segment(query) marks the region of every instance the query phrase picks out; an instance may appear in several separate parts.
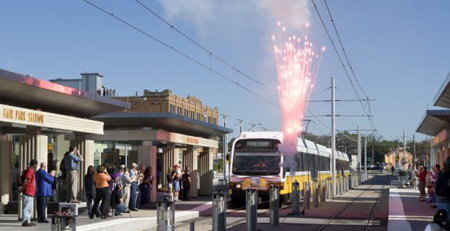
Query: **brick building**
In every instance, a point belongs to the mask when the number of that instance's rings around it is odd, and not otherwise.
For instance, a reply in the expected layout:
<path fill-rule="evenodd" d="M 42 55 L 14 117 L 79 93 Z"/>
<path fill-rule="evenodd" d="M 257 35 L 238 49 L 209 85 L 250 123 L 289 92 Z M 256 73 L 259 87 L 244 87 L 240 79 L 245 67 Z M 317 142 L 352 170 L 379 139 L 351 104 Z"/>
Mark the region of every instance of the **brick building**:
<path fill-rule="evenodd" d="M 390 168 L 391 168 L 391 166 L 397 167 L 402 165 L 401 161 L 404 155 L 404 154 L 403 150 L 399 150 L 397 154 L 397 152 L 390 152 L 386 154 L 385 155 L 385 162 L 387 167 Z M 410 152 L 406 152 L 406 164 L 405 164 L 408 168 L 413 162 L 413 156 Z"/>
<path fill-rule="evenodd" d="M 194 96 L 189 96 L 186 98 L 178 96 L 167 89 L 162 92 L 145 90 L 142 96 L 113 97 L 116 99 L 128 102 L 132 105 L 131 109 L 127 110 L 128 113 L 149 112 L 170 113 L 180 115 L 192 119 L 209 123 L 209 124 L 218 125 L 218 107 L 213 108 L 202 104 L 202 101 Z"/>

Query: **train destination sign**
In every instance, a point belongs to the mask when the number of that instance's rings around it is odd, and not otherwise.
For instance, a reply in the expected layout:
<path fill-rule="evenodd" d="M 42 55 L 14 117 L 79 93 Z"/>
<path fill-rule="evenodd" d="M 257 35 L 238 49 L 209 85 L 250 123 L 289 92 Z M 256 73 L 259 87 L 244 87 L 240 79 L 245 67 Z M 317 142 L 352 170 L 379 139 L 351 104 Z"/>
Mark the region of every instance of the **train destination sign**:
<path fill-rule="evenodd" d="M 249 148 L 272 148 L 272 146 L 273 142 L 271 141 L 247 141 L 246 143 L 246 147 Z"/>

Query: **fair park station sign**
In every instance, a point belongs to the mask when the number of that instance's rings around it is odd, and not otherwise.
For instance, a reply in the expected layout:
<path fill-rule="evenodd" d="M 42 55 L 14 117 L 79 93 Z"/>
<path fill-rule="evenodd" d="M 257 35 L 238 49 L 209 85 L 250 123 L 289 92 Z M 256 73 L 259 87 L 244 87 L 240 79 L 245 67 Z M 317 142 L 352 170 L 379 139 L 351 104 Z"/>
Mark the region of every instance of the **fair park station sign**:
<path fill-rule="evenodd" d="M 12 123 L 31 126 L 65 130 L 84 133 L 92 134 L 96 134 L 103 135 L 103 122 L 69 116 L 46 112 L 35 110 L 28 109 L 0 104 L 0 122 Z"/>

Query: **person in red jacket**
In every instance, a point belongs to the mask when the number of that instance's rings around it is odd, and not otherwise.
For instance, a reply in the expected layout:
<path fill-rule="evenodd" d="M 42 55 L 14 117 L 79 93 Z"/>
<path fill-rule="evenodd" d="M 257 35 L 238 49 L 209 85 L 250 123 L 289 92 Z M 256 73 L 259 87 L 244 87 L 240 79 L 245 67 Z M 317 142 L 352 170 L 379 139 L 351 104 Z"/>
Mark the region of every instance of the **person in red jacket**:
<path fill-rule="evenodd" d="M 37 160 L 33 159 L 30 163 L 28 168 L 27 169 L 24 173 L 24 180 L 21 187 L 19 188 L 19 192 L 23 193 L 22 194 L 22 226 L 28 227 L 31 226 L 35 226 L 35 223 L 31 223 L 32 208 L 34 203 L 34 198 L 36 190 L 35 185 L 35 175 L 34 171 L 37 167 L 37 163 L 38 164 Z"/>
<path fill-rule="evenodd" d="M 426 181 L 427 172 L 424 166 L 420 166 L 419 173 L 417 174 L 419 181 L 419 182 L 420 199 L 419 200 L 421 201 L 425 201 L 426 199 L 425 189 Z"/>

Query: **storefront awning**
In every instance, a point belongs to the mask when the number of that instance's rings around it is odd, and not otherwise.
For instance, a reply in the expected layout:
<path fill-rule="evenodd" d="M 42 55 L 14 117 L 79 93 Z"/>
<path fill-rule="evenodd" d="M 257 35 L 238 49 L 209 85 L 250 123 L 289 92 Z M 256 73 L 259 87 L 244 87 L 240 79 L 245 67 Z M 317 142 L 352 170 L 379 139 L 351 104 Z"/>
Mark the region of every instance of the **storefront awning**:
<path fill-rule="evenodd" d="M 101 96 L 58 84 L 0 69 L 0 103 L 36 110 L 38 109 L 43 111 L 86 118 L 130 108 L 129 103 Z"/>
<path fill-rule="evenodd" d="M 427 110 L 416 131 L 417 132 L 427 135 L 431 136 L 435 136 L 443 130 L 450 127 L 450 110 Z"/>
<path fill-rule="evenodd" d="M 188 135 L 208 138 L 221 136 L 225 134 L 232 133 L 232 129 L 227 128 L 185 117 L 180 115 L 169 113 L 111 113 L 94 117 L 92 119 L 98 120 L 104 122 L 104 129 L 132 127 L 150 127 L 154 129 L 160 129 L 172 132 Z"/>
<path fill-rule="evenodd" d="M 434 101 L 434 106 L 438 106 L 450 109 L 450 74 L 449 74 L 439 90 L 436 95 Z"/>

